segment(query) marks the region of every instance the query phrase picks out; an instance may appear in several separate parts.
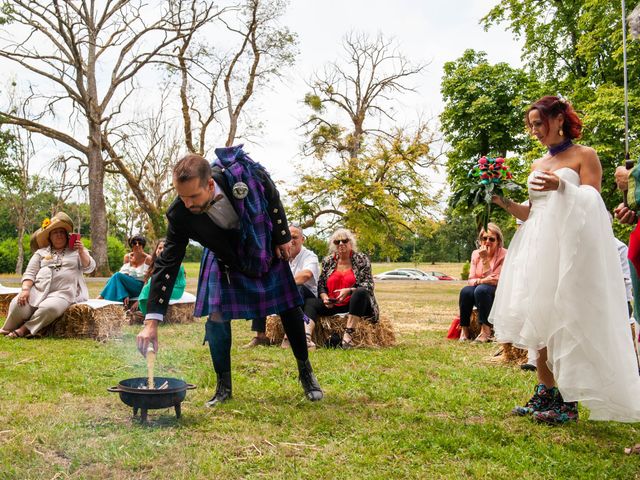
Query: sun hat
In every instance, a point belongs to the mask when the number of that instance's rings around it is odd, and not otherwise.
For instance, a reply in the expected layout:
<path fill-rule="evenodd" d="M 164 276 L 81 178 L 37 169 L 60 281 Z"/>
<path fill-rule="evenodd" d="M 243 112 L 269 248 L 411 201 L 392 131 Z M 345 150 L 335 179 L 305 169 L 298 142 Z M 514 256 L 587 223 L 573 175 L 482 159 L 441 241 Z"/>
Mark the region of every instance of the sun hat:
<path fill-rule="evenodd" d="M 67 214 L 63 212 L 57 212 L 51 219 L 47 218 L 43 220 L 41 228 L 32 234 L 30 244 L 32 249 L 36 248 L 46 248 L 49 244 L 49 236 L 52 231 L 59 228 L 64 228 L 68 234 L 73 230 L 73 222 Z"/>

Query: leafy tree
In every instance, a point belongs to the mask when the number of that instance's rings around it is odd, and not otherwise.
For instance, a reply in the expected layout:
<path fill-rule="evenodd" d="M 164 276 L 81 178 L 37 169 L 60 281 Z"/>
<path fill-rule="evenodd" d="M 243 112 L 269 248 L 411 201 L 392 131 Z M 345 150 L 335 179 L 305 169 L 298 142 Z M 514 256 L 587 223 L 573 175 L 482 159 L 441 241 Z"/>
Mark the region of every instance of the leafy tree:
<path fill-rule="evenodd" d="M 320 261 L 328 254 L 329 250 L 326 239 L 322 239 L 315 235 L 310 235 L 305 237 L 305 248 L 306 248 L 314 252 L 318 257 Z"/>
<path fill-rule="evenodd" d="M 570 100 L 584 121 L 583 142 L 596 149 L 603 165 L 603 198 L 609 207 L 619 203 L 621 196 L 615 190 L 613 175 L 614 168 L 624 161 L 623 80 L 622 36 L 620 2 L 595 0 L 580 0 L 544 2 L 536 0 L 501 0 L 482 20 L 486 29 L 497 24 L 506 24 L 516 38 L 524 39 L 523 56 L 529 71 L 543 82 L 543 89 L 528 100 L 533 101 L 541 94 L 561 94 Z M 640 110 L 640 84 L 633 79 L 640 78 L 640 42 L 628 41 L 630 118 L 630 148 L 632 159 L 640 153 L 640 144 L 637 133 Z"/>
<path fill-rule="evenodd" d="M 294 199 L 293 218 L 299 218 L 304 227 L 314 224 L 319 217 L 331 214 L 331 218 L 325 225 L 324 230 L 333 230 L 341 223 L 356 232 L 362 249 L 371 253 L 376 246 L 381 249 L 380 255 L 396 257 L 398 253 L 397 245 L 408 231 L 414 231 L 429 217 L 429 213 L 436 203 L 436 195 L 430 195 L 428 179 L 424 173 L 430 168 L 434 168 L 435 160 L 431 153 L 432 135 L 424 125 L 421 130 L 410 135 L 398 129 L 391 138 L 376 137 L 373 145 L 355 159 L 345 162 L 318 161 L 319 166 L 302 175 L 299 186 L 291 192 Z"/>
<path fill-rule="evenodd" d="M 469 259 L 473 250 L 476 248 L 475 243 L 477 236 L 477 227 L 473 216 L 469 215 L 460 215 L 455 212 L 448 210 L 438 232 L 439 236 L 444 239 L 444 250 L 445 254 L 444 258 L 446 261 L 463 262 Z"/>
<path fill-rule="evenodd" d="M 489 64 L 486 58 L 486 53 L 467 49 L 459 59 L 445 64 L 441 90 L 445 101 L 445 107 L 441 115 L 442 129 L 451 148 L 447 153 L 447 170 L 449 183 L 454 191 L 466 182 L 468 173 L 479 157 L 486 155 L 507 157 L 508 153 L 522 154 L 531 144 L 523 124 L 523 114 L 527 104 L 526 93 L 536 85 L 522 70 L 515 69 L 504 63 L 493 65 Z M 507 162 L 516 180 L 523 184 L 529 171 L 527 157 L 519 155 L 507 158 Z M 507 217 L 500 211 L 496 211 L 492 216 L 504 221 Z M 475 212 L 479 226 L 481 205 Z M 460 206 L 458 213 L 468 213 Z"/>
<path fill-rule="evenodd" d="M 0 179 L 5 183 L 15 183 L 18 179 L 18 173 L 15 168 L 9 160 L 10 153 L 15 148 L 17 140 L 11 132 L 6 130 L 0 130 Z"/>
<path fill-rule="evenodd" d="M 512 68 L 507 63 L 489 64 L 486 58 L 486 53 L 467 49 L 458 60 L 445 63 L 441 91 L 446 105 L 440 117 L 446 141 L 453 147 L 447 155 L 450 163 L 491 154 L 506 157 L 508 152 L 519 152 L 526 137 L 523 125 L 523 111 L 527 103 L 525 97 L 529 80 L 522 70 Z"/>
<path fill-rule="evenodd" d="M 332 230 L 340 223 L 355 231 L 363 250 L 371 253 L 379 247 L 385 255 L 397 256 L 402 230 L 414 231 L 427 215 L 427 209 L 434 204 L 436 196 L 430 192 L 425 172 L 434 166 L 436 157 L 431 148 L 435 137 L 424 122 L 413 128 L 388 127 L 387 122 L 393 121 L 393 102 L 399 94 L 413 90 L 408 82 L 423 70 L 424 65 L 414 65 L 405 58 L 392 43 L 381 36 L 372 39 L 352 32 L 344 38 L 345 59 L 328 65 L 309 82 L 311 90 L 305 97 L 305 102 L 312 112 L 304 126 L 308 140 L 304 148 L 307 158 L 298 185 L 291 193 L 295 201 L 293 216 L 305 226 L 319 225 L 320 230 Z"/>

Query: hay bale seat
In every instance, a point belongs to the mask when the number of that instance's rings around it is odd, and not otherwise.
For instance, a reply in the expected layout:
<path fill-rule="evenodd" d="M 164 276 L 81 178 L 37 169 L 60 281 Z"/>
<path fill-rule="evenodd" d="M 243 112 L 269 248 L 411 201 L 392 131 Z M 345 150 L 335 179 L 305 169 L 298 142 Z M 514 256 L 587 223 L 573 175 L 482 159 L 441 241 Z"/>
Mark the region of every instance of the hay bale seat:
<path fill-rule="evenodd" d="M 0 316 L 6 318 L 8 311 L 9 305 L 12 299 L 20 293 L 21 288 L 6 287 L 0 284 Z"/>
<path fill-rule="evenodd" d="M 126 323 L 122 303 L 98 299 L 94 299 L 74 304 L 69 307 L 60 318 L 46 328 L 41 332 L 43 336 L 47 336 L 67 338 L 90 338 L 101 341 L 120 335 L 123 327 Z"/>
<path fill-rule="evenodd" d="M 379 322 L 375 324 L 365 320 L 358 323 L 353 338 L 354 347 L 387 347 L 395 345 L 396 341 L 394 330 L 390 320 L 387 317 L 381 316 Z M 312 340 L 318 347 L 322 347 L 326 345 L 332 334 L 338 334 L 341 339 L 346 327 L 347 317 L 347 313 L 324 317 L 320 317 L 316 324 L 313 334 Z M 266 334 L 269 339 L 271 344 L 277 344 L 281 343 L 284 337 L 284 331 L 279 315 L 272 315 L 267 317 Z"/>
<path fill-rule="evenodd" d="M 494 363 L 513 364 L 520 365 L 528 362 L 528 351 L 514 346 L 510 343 L 500 344 L 499 348 L 488 361 Z"/>
<path fill-rule="evenodd" d="M 477 308 L 474 307 L 470 318 L 469 333 L 469 339 L 475 339 L 479 335 L 481 330 L 481 326 L 478 319 L 478 313 Z"/>
<path fill-rule="evenodd" d="M 163 323 L 168 324 L 181 324 L 192 323 L 196 320 L 193 315 L 196 299 L 195 295 L 185 291 L 180 299 L 170 300 L 168 309 L 164 317 Z M 144 319 L 140 311 L 139 314 L 127 315 L 129 325 L 138 324 L 142 324 Z"/>

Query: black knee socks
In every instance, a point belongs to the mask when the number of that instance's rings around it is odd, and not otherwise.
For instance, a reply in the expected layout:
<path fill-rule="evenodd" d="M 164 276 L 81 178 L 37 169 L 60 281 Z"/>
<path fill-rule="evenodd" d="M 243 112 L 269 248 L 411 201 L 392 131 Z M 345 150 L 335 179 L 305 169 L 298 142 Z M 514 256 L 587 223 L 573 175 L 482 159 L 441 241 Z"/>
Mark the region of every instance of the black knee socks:
<path fill-rule="evenodd" d="M 232 341 L 231 338 L 231 325 L 229 321 L 221 322 L 206 321 L 206 338 L 208 342 L 214 368 L 215 372 L 219 374 L 231 371 L 231 363 L 230 354 Z"/>
<path fill-rule="evenodd" d="M 304 324 L 304 317 L 300 306 L 280 313 L 281 320 L 286 334 L 289 340 L 295 358 L 302 361 L 306 361 L 308 358 L 308 354 L 305 331 Z"/>
<path fill-rule="evenodd" d="M 218 375 L 219 374 L 231 371 L 231 361 L 230 356 L 232 340 L 231 339 L 231 325 L 229 321 L 223 322 L 218 322 L 206 321 L 206 340 L 208 341 L 214 369 Z M 304 324 L 304 318 L 301 308 L 297 307 L 288 310 L 280 314 L 283 326 L 289 340 L 295 358 L 302 361 L 308 360 L 308 354 Z"/>

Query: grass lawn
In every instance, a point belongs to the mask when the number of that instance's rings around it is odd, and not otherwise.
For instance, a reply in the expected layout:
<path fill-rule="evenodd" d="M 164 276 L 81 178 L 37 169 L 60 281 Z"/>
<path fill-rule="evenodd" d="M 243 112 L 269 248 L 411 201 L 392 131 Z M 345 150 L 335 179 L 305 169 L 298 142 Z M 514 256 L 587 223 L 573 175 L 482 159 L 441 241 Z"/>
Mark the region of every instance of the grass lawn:
<path fill-rule="evenodd" d="M 215 384 L 207 347 L 202 347 L 203 323 L 161 327 L 156 375 L 177 377 L 197 385 L 182 405 L 183 417 L 177 421 L 172 410 L 150 410 L 148 427 L 131 420 L 131 410 L 105 389 L 126 378 L 146 375 L 144 359 L 135 352 L 134 340 L 139 327 L 128 327 L 121 338 L 102 343 L 86 340 L 51 339 L 25 340 L 0 339 L 0 479 L 152 479 L 249 478 L 376 479 L 417 478 L 559 479 L 591 478 L 640 479 L 640 456 L 623 456 L 622 448 L 640 441 L 640 426 L 588 421 L 588 411 L 581 408 L 581 422 L 559 429 L 506 415 L 513 406 L 528 399 L 536 376 L 513 367 L 488 363 L 496 345 L 463 345 L 445 339 L 446 330 L 457 309 L 458 282 L 381 282 L 376 286 L 382 313 L 392 318 L 398 332 L 398 345 L 392 349 L 347 351 L 319 349 L 310 356 L 327 397 L 315 405 L 304 401 L 291 352 L 276 347 L 241 350 L 251 336 L 248 322 L 234 321 L 233 369 L 235 398 L 217 409 L 205 409 L 202 404 L 212 396 Z M 459 278 L 461 264 L 420 266 L 424 269 L 443 271 Z M 188 265 L 188 290 L 194 292 L 198 265 Z M 92 296 L 99 292 L 104 280 L 90 281 Z M 398 264 L 375 264 L 374 272 L 397 268 Z M 7 277 L 0 279 L 4 285 L 16 284 Z"/>

